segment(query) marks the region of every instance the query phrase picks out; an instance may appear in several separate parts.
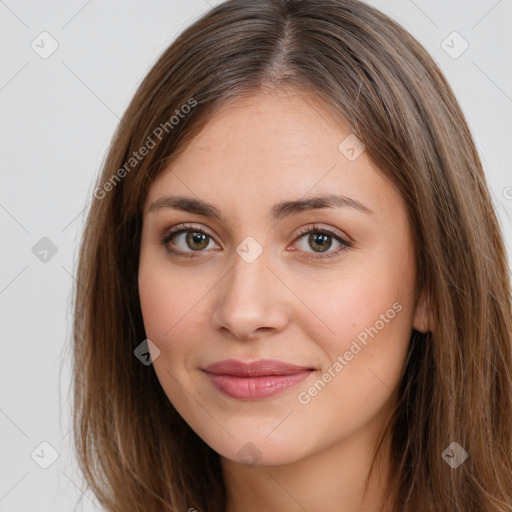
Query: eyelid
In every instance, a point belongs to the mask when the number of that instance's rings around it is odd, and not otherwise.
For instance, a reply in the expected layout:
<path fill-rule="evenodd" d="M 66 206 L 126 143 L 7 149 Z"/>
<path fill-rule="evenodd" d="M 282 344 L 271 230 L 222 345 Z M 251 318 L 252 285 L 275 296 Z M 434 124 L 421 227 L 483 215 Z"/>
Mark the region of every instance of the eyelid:
<path fill-rule="evenodd" d="M 298 228 L 298 232 L 294 241 L 302 236 L 311 232 L 326 232 L 329 234 L 342 240 L 347 244 L 352 245 L 353 243 L 352 239 L 346 234 L 338 229 L 331 226 L 323 227 L 319 223 L 314 223 L 304 227 Z"/>
<path fill-rule="evenodd" d="M 211 238 L 215 241 L 215 236 L 206 228 L 202 226 L 196 225 L 189 223 L 182 223 L 169 227 L 165 227 L 161 232 L 161 239 L 163 238 L 164 240 L 181 232 L 192 231 L 202 232 Z"/>

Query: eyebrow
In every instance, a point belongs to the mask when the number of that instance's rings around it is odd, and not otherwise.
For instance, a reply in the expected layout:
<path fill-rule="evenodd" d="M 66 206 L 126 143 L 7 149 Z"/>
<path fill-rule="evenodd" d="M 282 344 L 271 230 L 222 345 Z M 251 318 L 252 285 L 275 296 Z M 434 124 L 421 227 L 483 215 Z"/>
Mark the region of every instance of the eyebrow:
<path fill-rule="evenodd" d="M 341 195 L 326 194 L 303 199 L 286 201 L 275 204 L 271 209 L 270 214 L 271 219 L 276 222 L 286 217 L 306 211 L 327 208 L 333 208 L 348 207 L 367 214 L 373 214 L 373 211 L 356 199 Z M 183 196 L 174 196 L 168 195 L 161 197 L 153 202 L 148 209 L 148 213 L 164 208 L 172 208 L 191 213 L 218 219 L 225 222 L 219 210 L 213 205 L 199 199 L 191 198 Z"/>

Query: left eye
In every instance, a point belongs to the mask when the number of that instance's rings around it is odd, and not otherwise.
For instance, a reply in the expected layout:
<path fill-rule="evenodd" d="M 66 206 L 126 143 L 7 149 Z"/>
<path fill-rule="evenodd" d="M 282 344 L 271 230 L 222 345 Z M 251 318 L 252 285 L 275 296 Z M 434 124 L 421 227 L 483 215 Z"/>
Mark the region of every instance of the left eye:
<path fill-rule="evenodd" d="M 325 252 L 330 249 L 333 243 L 333 240 L 340 245 L 342 245 L 342 242 L 334 237 L 334 235 L 328 233 L 315 231 L 311 231 L 307 233 L 300 236 L 298 240 L 306 243 L 306 245 L 314 249 L 316 248 L 319 250 L 316 252 Z M 308 250 L 303 245 L 300 250 Z"/>
<path fill-rule="evenodd" d="M 337 256 L 343 251 L 352 246 L 352 244 L 333 231 L 324 228 L 320 228 L 316 225 L 301 232 L 296 241 L 303 243 L 303 246 L 298 248 L 302 251 L 308 253 L 307 247 L 313 248 L 313 252 L 304 257 L 311 260 L 320 260 Z M 329 251 L 332 246 L 333 240 L 339 245 L 335 250 Z"/>

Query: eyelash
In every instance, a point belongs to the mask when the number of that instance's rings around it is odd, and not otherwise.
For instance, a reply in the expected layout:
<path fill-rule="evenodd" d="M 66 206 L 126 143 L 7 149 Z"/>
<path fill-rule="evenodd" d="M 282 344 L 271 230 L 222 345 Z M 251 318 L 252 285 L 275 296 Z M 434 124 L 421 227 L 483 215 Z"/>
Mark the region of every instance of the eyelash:
<path fill-rule="evenodd" d="M 315 253 L 302 257 L 309 260 L 327 260 L 337 256 L 347 249 L 353 247 L 351 243 L 342 238 L 332 230 L 325 228 L 321 228 L 316 225 L 310 227 L 301 229 L 294 240 L 294 243 L 307 234 L 316 233 L 329 235 L 341 244 L 341 247 L 332 252 L 320 253 Z M 166 249 L 168 253 L 175 255 L 179 257 L 190 258 L 200 257 L 201 251 L 183 251 L 172 249 L 168 246 L 173 237 L 179 234 L 189 232 L 200 233 L 205 235 L 212 240 L 214 238 L 204 230 L 189 224 L 180 224 L 170 231 L 166 228 L 164 231 L 164 235 L 161 239 L 161 243 Z"/>

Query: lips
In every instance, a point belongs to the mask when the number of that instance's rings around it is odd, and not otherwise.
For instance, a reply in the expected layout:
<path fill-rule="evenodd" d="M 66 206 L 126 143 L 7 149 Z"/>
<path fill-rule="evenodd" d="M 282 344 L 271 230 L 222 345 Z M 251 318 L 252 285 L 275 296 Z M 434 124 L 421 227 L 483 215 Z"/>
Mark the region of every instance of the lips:
<path fill-rule="evenodd" d="M 203 370 L 217 390 L 233 398 L 244 399 L 256 399 L 269 397 L 293 388 L 310 375 L 315 370 L 309 367 L 299 366 L 276 360 L 261 360 L 248 363 L 232 359 L 228 359 L 206 366 Z"/>

